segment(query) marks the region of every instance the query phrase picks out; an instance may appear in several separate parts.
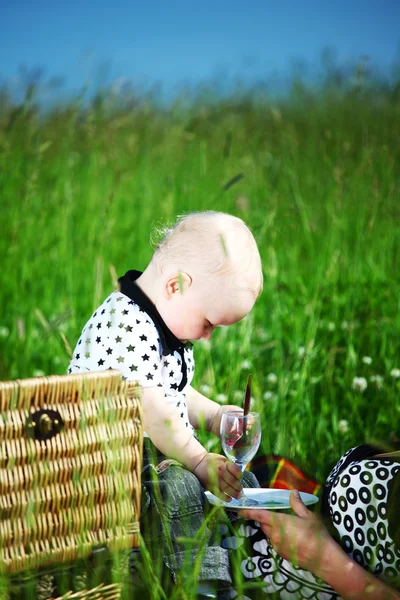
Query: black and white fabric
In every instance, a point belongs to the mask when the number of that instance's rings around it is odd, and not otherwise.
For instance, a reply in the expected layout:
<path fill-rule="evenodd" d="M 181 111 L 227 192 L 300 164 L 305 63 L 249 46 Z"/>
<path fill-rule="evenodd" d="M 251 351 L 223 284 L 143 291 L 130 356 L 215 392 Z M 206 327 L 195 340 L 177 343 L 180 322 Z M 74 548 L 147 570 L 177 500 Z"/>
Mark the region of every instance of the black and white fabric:
<path fill-rule="evenodd" d="M 341 458 L 328 477 L 325 485 L 322 510 L 322 516 L 330 518 L 332 533 L 347 554 L 364 568 L 394 587 L 399 589 L 400 579 L 400 554 L 398 514 L 400 505 L 399 482 L 400 463 L 398 458 L 377 457 L 378 449 L 364 445 L 349 450 Z M 335 600 L 340 597 L 333 589 L 311 573 L 295 566 L 278 555 L 263 532 L 258 522 L 246 521 L 239 530 L 237 537 L 225 537 L 224 544 L 243 553 L 243 545 L 247 546 L 247 557 L 240 557 L 240 569 L 246 580 L 260 584 L 259 588 L 246 591 L 243 598 L 257 598 L 270 595 L 285 600 L 301 599 L 324 600 Z"/>
<path fill-rule="evenodd" d="M 179 341 L 167 327 L 153 304 L 134 282 L 140 275 L 140 271 L 130 271 L 119 280 L 121 291 L 114 291 L 93 314 L 84 327 L 76 346 L 67 373 L 115 369 L 119 370 L 123 379 L 138 381 L 142 387 L 163 387 L 165 401 L 174 406 L 187 427 L 193 429 L 189 422 L 185 390 L 193 380 L 194 362 L 192 344 Z"/>

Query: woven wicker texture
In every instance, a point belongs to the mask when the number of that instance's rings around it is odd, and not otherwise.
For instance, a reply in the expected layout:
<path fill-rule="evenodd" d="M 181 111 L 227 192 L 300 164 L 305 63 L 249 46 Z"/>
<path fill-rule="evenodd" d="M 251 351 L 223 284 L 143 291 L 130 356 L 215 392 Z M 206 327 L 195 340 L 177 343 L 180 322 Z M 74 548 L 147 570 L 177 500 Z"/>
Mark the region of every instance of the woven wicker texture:
<path fill-rule="evenodd" d="M 84 590 L 74 593 L 70 592 L 53 600 L 118 600 L 121 596 L 121 587 L 117 584 L 111 584 L 109 585 L 100 585 L 90 590 Z"/>
<path fill-rule="evenodd" d="M 0 569 L 12 573 L 89 556 L 94 547 L 106 545 L 111 550 L 120 550 L 138 546 L 141 486 L 141 472 L 143 437 L 140 387 L 133 382 L 122 381 L 118 371 L 105 371 L 100 373 L 54 376 L 6 382 L 0 382 Z"/>

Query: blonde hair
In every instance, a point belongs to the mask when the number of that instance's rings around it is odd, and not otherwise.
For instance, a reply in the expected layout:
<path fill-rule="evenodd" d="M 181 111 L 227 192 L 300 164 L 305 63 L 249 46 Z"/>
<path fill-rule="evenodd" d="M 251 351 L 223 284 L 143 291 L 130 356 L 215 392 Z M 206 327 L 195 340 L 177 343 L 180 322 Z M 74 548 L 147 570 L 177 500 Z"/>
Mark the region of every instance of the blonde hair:
<path fill-rule="evenodd" d="M 254 236 L 243 220 L 230 214 L 215 211 L 195 212 L 180 216 L 174 226 L 157 231 L 163 235 L 156 248 L 152 261 L 161 272 L 165 265 L 174 265 L 178 270 L 185 271 L 189 265 L 208 276 L 210 275 L 239 277 L 247 289 L 257 298 L 262 289 L 263 279 L 260 254 Z"/>

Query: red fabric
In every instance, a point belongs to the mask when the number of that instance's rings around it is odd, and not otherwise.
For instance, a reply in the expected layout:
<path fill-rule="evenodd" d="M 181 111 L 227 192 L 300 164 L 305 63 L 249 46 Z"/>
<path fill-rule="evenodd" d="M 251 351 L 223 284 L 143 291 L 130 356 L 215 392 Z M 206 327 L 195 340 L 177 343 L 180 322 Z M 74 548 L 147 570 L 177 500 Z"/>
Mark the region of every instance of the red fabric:
<path fill-rule="evenodd" d="M 258 457 L 250 463 L 249 468 L 257 478 L 261 486 L 266 488 L 285 489 L 291 490 L 295 489 L 299 491 L 317 495 L 323 486 L 319 482 L 305 473 L 291 461 L 280 456 L 272 454 Z"/>

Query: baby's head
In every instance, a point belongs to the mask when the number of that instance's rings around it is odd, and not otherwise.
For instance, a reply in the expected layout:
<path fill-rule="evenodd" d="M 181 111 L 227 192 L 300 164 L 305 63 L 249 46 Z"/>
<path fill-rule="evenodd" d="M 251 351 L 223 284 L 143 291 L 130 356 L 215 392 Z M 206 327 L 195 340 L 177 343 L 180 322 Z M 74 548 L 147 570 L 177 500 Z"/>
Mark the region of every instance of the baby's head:
<path fill-rule="evenodd" d="M 260 255 L 254 238 L 250 230 L 241 219 L 222 212 L 207 211 L 189 214 L 179 219 L 175 226 L 168 230 L 159 244 L 149 266 L 159 285 L 156 305 L 165 322 L 174 334 L 181 340 L 209 339 L 215 326 L 230 325 L 240 320 L 249 313 L 261 291 L 263 280 Z"/>

